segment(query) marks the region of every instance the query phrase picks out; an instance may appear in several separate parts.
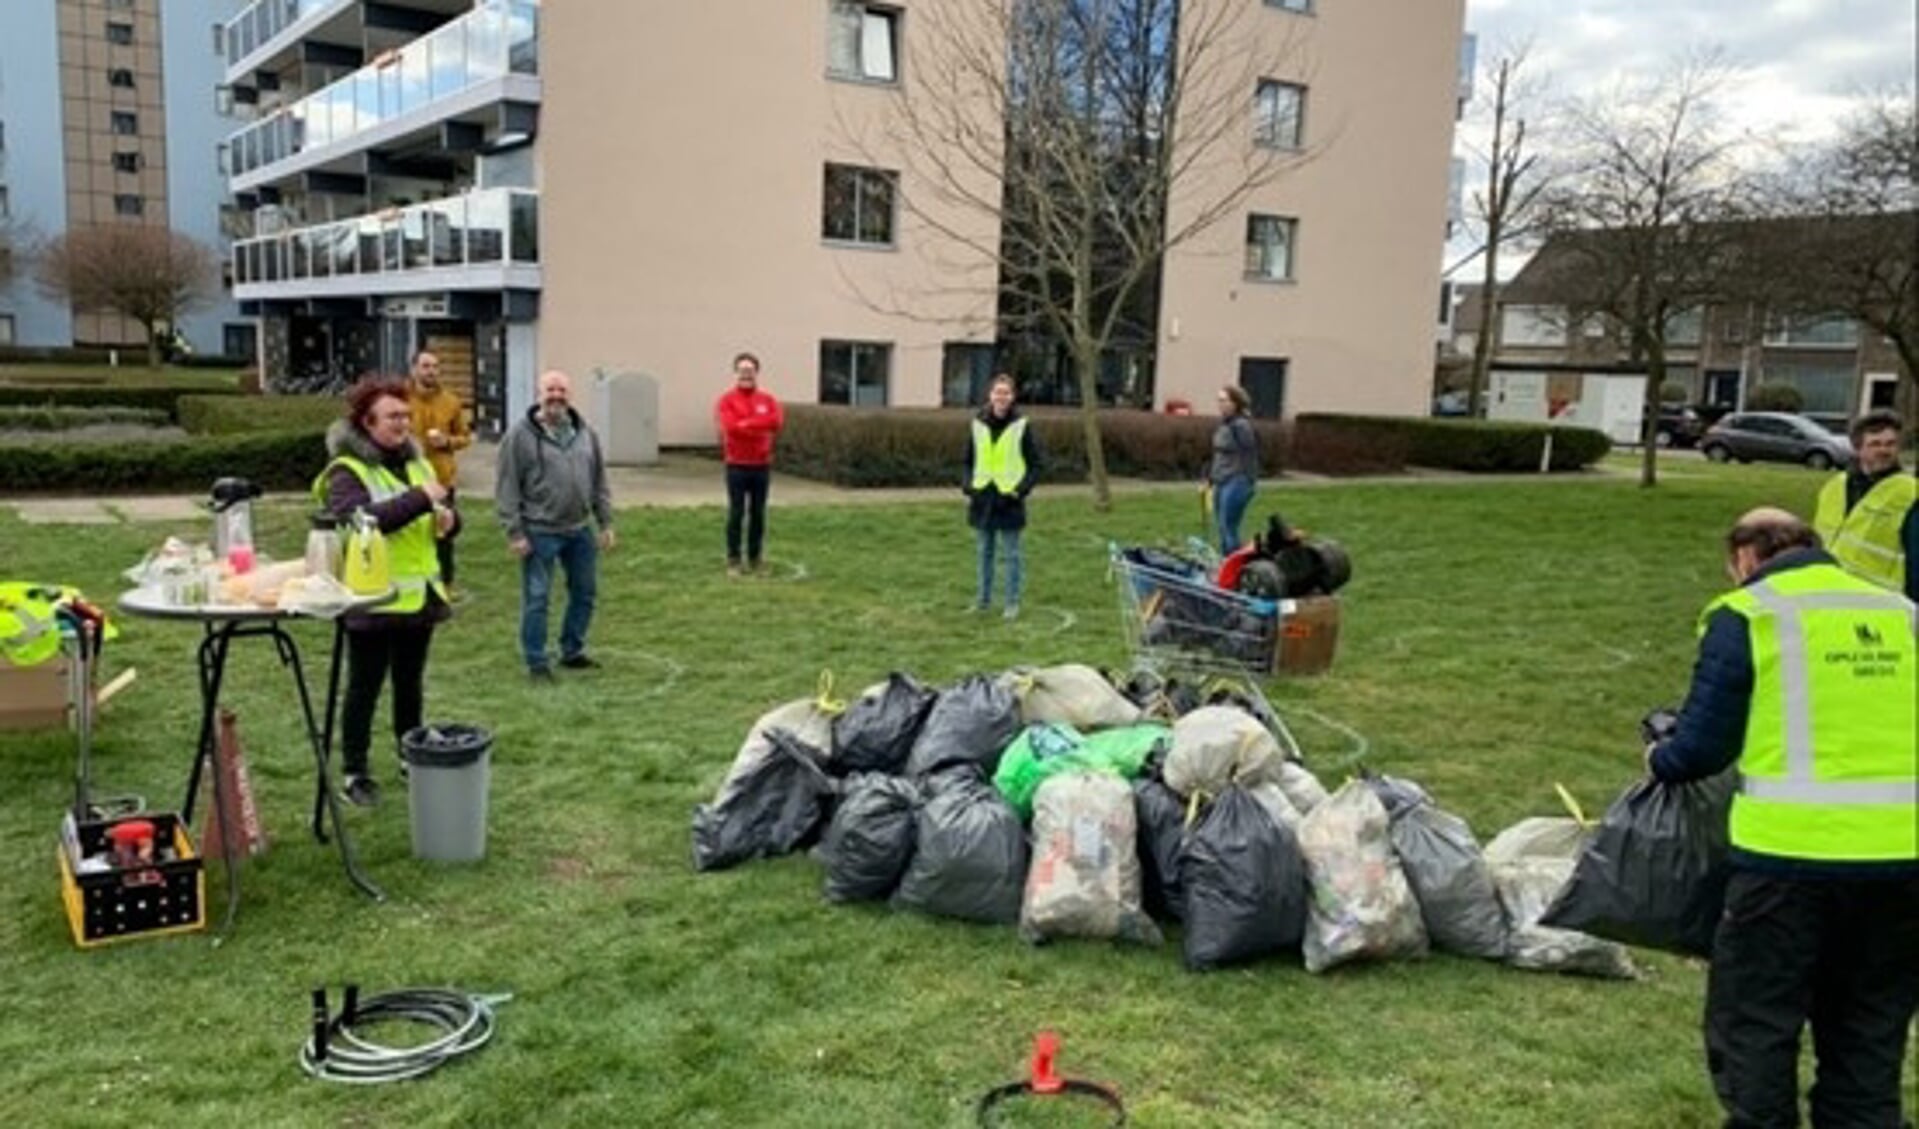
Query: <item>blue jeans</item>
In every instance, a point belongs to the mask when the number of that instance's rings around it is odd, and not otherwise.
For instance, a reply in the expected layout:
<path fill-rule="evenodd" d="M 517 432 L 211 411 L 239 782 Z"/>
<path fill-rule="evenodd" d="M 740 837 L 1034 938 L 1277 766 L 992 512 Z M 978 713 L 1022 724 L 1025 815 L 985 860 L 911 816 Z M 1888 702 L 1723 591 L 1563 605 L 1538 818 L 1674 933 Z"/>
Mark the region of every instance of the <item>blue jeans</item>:
<path fill-rule="evenodd" d="M 978 552 L 978 582 L 976 605 L 983 608 L 990 605 L 993 585 L 996 538 L 1003 551 L 1006 563 L 1005 601 L 1008 606 L 1017 606 L 1020 601 L 1023 577 L 1022 530 L 995 530 L 983 526 L 976 529 Z"/>
<path fill-rule="evenodd" d="M 593 529 L 584 527 L 564 534 L 527 533 L 532 550 L 522 561 L 522 593 L 521 646 L 528 668 L 546 668 L 547 613 L 556 559 L 565 574 L 567 601 L 560 637 L 561 657 L 572 658 L 585 654 L 585 639 L 595 605 L 597 585 L 597 541 Z"/>
<path fill-rule="evenodd" d="M 1236 477 L 1214 485 L 1214 504 L 1221 555 L 1231 554 L 1241 546 L 1240 527 L 1255 490 L 1254 481 L 1245 477 Z"/>

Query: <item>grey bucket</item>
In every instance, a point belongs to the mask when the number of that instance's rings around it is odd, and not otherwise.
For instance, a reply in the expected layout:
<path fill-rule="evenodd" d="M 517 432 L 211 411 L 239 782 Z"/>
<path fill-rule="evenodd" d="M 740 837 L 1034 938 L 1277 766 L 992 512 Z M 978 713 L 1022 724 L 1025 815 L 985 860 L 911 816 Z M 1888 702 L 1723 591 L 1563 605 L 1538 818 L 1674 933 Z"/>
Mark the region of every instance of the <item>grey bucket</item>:
<path fill-rule="evenodd" d="M 448 862 L 473 862 L 485 856 L 492 734 L 480 727 L 453 724 L 423 726 L 407 732 L 401 740 L 401 758 L 409 764 L 408 789 L 413 855 L 422 860 Z"/>

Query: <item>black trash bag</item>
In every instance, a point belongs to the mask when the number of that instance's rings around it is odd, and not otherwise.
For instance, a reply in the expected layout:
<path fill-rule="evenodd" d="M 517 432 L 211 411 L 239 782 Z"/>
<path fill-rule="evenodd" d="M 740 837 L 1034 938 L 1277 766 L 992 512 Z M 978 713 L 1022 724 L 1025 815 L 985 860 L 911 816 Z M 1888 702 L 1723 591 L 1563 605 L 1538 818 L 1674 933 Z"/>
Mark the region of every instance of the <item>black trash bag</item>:
<path fill-rule="evenodd" d="M 975 674 L 940 692 L 912 746 L 907 762 L 907 775 L 920 778 L 955 765 L 975 765 L 988 778 L 996 770 L 1000 756 L 1021 730 L 1018 703 L 1011 687 L 990 678 Z"/>
<path fill-rule="evenodd" d="M 885 899 L 895 891 L 912 855 L 917 809 L 922 800 L 920 789 L 904 778 L 874 773 L 848 777 L 842 787 L 841 796 L 816 853 L 825 869 L 823 893 L 828 901 L 841 902 Z"/>
<path fill-rule="evenodd" d="M 1308 915 L 1306 866 L 1293 832 L 1277 823 L 1247 790 L 1232 785 L 1198 817 L 1184 839 L 1179 858 L 1179 876 L 1185 892 L 1184 962 L 1190 970 L 1205 970 L 1300 947 Z"/>
<path fill-rule="evenodd" d="M 895 671 L 877 691 L 860 696 L 833 721 L 834 761 L 839 771 L 897 773 L 903 769 L 921 728 L 939 696 L 938 692 L 919 683 L 909 675 Z"/>
<path fill-rule="evenodd" d="M 772 751 L 742 776 L 732 779 L 721 801 L 697 807 L 692 820 L 692 843 L 695 868 L 701 871 L 723 869 L 748 860 L 789 854 L 810 844 L 830 812 L 836 786 L 820 766 L 825 754 L 784 730 L 774 729 L 765 734 Z"/>
<path fill-rule="evenodd" d="M 1579 855 L 1572 875 L 1541 919 L 1540 923 L 1626 944 L 1709 958 L 1729 875 L 1728 817 L 1737 775 L 1731 770 L 1706 780 L 1678 785 L 1642 779 L 1612 804 Z"/>
<path fill-rule="evenodd" d="M 1499 962 L 1508 956 L 1510 929 L 1491 873 L 1478 844 L 1465 821 L 1430 804 L 1420 804 L 1392 816 L 1390 839 L 1418 902 L 1428 934 L 1435 945 L 1443 950 Z"/>
<path fill-rule="evenodd" d="M 1431 797 L 1421 786 L 1409 780 L 1363 770 L 1362 776 L 1386 810 L 1390 818 L 1396 819 L 1405 812 L 1422 805 L 1431 803 Z"/>
<path fill-rule="evenodd" d="M 1180 878 L 1180 850 L 1184 834 L 1185 804 L 1154 772 L 1133 782 L 1137 828 L 1137 852 L 1142 869 L 1144 909 L 1157 920 L 1184 920 L 1184 893 Z"/>
<path fill-rule="evenodd" d="M 939 772 L 924 783 L 927 800 L 917 813 L 913 856 L 891 900 L 895 907 L 983 923 L 1014 924 L 1019 920 L 1029 862 L 1029 847 L 1023 821 L 996 788 L 973 768 L 965 767 Z"/>

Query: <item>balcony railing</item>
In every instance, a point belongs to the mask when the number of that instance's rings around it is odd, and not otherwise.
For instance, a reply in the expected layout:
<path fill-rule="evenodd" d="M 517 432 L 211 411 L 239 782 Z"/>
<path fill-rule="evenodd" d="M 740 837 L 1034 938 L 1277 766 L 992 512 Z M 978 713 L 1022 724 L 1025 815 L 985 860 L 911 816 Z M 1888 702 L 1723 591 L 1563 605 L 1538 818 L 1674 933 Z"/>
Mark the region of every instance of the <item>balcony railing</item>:
<path fill-rule="evenodd" d="M 328 9 L 344 9 L 359 0 L 256 0 L 226 25 L 224 40 L 227 63 L 231 69 L 277 36 L 309 15 Z"/>
<path fill-rule="evenodd" d="M 508 74 L 538 74 L 538 0 L 486 0 L 473 11 L 394 51 L 385 54 L 363 68 L 232 134 L 227 141 L 230 174 L 236 178 L 302 153 L 342 141 Z"/>
<path fill-rule="evenodd" d="M 236 286 L 361 277 L 366 285 L 354 289 L 368 294 L 382 291 L 381 278 L 408 272 L 538 265 L 538 193 L 531 190 L 497 188 L 241 241 L 233 246 L 233 274 Z"/>

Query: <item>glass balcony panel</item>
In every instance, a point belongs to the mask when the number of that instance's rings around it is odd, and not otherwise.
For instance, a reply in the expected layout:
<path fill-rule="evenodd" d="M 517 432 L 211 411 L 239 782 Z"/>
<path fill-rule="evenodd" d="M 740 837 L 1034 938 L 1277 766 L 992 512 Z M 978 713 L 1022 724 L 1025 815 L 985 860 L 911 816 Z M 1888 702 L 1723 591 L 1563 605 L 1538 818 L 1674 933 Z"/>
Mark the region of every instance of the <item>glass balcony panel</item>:
<path fill-rule="evenodd" d="M 397 271 L 403 269 L 402 256 L 402 234 L 397 221 L 383 220 L 380 225 L 381 264 L 384 271 Z"/>
<path fill-rule="evenodd" d="M 246 169 L 251 170 L 259 167 L 260 161 L 260 131 L 256 128 L 249 131 L 245 137 L 243 150 L 244 156 L 243 164 Z"/>
<path fill-rule="evenodd" d="M 467 45 L 469 60 L 469 77 L 475 84 L 500 77 L 506 72 L 506 25 L 504 13 L 495 6 L 478 7 L 467 19 Z"/>
<path fill-rule="evenodd" d="M 428 245 L 428 215 L 424 209 L 409 209 L 401 214 L 400 220 L 403 239 L 403 269 L 412 270 L 423 269 L 430 265 L 430 255 Z"/>
<path fill-rule="evenodd" d="M 233 247 L 232 256 L 232 270 L 236 284 L 243 284 L 250 281 L 247 271 L 247 263 L 246 248 L 244 244 L 237 244 Z"/>
<path fill-rule="evenodd" d="M 357 273 L 355 255 L 357 242 L 355 226 L 351 223 L 341 223 L 328 226 L 326 230 L 327 252 L 331 261 L 331 270 L 336 275 L 343 276 Z"/>
<path fill-rule="evenodd" d="M 429 53 L 423 45 L 411 45 L 403 51 L 400 62 L 401 78 L 401 114 L 410 113 L 426 105 L 431 97 L 430 84 Z"/>
<path fill-rule="evenodd" d="M 421 210 L 421 217 L 427 224 L 431 263 L 434 267 L 457 266 L 463 264 L 466 239 L 466 210 L 464 198 L 455 197 L 447 200 L 437 201 Z"/>
<path fill-rule="evenodd" d="M 538 197 L 529 193 L 513 193 L 510 198 L 510 252 L 513 262 L 534 263 L 539 262 L 538 229 Z"/>
<path fill-rule="evenodd" d="M 351 78 L 358 129 L 367 129 L 383 120 L 379 103 L 378 81 L 376 73 L 368 70 L 361 70 Z"/>
<path fill-rule="evenodd" d="M 362 217 L 356 224 L 357 260 L 361 274 L 377 273 L 382 268 L 382 226 L 378 217 Z"/>
<path fill-rule="evenodd" d="M 305 236 L 309 256 L 311 277 L 316 279 L 329 277 L 333 274 L 329 228 L 317 228 L 307 232 Z"/>
<path fill-rule="evenodd" d="M 476 264 L 502 262 L 508 226 L 508 196 L 502 191 L 485 191 L 474 194 L 469 200 L 468 213 L 468 262 Z"/>
<path fill-rule="evenodd" d="M 467 62 L 466 24 L 456 22 L 435 33 L 430 44 L 431 97 L 438 99 L 448 97 L 461 91 L 468 85 Z"/>
<path fill-rule="evenodd" d="M 516 0 L 508 10 L 508 52 L 509 66 L 513 73 L 532 75 L 538 74 L 538 27 L 539 9 L 537 4 Z"/>
<path fill-rule="evenodd" d="M 305 233 L 293 233 L 288 240 L 289 260 L 288 278 L 296 280 L 309 278 L 309 243 Z"/>
<path fill-rule="evenodd" d="M 348 138 L 357 130 L 356 111 L 352 84 L 337 84 L 330 88 L 331 117 L 332 121 L 331 131 L 333 140 L 337 142 Z"/>
<path fill-rule="evenodd" d="M 276 282 L 282 278 L 280 246 L 278 239 L 268 239 L 262 247 L 263 280 L 267 282 Z"/>

